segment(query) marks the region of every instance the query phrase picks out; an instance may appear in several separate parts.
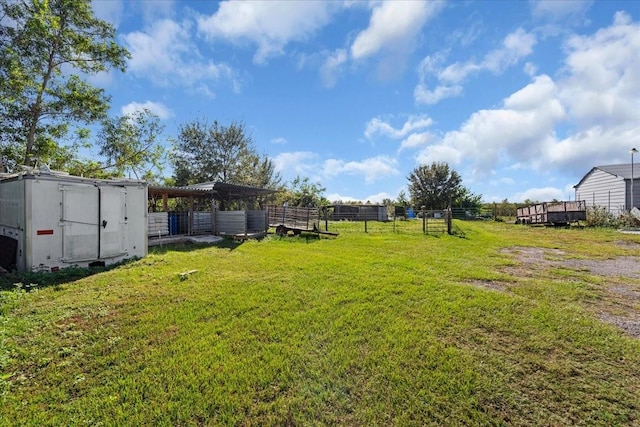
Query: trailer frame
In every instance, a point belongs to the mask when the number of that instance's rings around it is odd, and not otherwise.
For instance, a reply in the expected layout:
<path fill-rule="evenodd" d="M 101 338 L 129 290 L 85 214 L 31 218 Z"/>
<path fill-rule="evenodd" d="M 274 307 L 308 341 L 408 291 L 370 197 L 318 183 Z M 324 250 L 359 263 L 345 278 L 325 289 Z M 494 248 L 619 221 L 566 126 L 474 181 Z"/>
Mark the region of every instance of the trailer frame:
<path fill-rule="evenodd" d="M 285 205 L 281 206 L 275 205 L 269 205 L 267 208 L 268 226 L 275 229 L 277 235 L 284 236 L 291 232 L 295 235 L 299 235 L 304 232 L 337 236 L 339 233 L 329 232 L 328 230 L 324 231 L 320 229 L 320 209 L 316 207 L 292 207 Z"/>
<path fill-rule="evenodd" d="M 573 222 L 577 222 L 582 220 L 586 220 L 586 201 L 561 201 L 557 202 L 541 203 L 524 207 L 518 208 L 516 222 L 520 224 L 537 224 L 542 225 L 565 226 Z"/>

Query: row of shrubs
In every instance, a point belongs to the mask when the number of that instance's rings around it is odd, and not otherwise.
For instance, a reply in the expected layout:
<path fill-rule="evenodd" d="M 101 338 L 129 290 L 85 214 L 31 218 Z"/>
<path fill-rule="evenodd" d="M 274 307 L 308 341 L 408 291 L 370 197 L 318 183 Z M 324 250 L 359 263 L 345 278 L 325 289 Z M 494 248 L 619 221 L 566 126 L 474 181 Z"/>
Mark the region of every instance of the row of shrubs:
<path fill-rule="evenodd" d="M 640 221 L 628 212 L 621 215 L 615 215 L 608 211 L 605 207 L 597 206 L 587 207 L 587 213 L 586 226 L 597 227 L 609 227 L 618 228 L 637 227 L 640 225 Z"/>

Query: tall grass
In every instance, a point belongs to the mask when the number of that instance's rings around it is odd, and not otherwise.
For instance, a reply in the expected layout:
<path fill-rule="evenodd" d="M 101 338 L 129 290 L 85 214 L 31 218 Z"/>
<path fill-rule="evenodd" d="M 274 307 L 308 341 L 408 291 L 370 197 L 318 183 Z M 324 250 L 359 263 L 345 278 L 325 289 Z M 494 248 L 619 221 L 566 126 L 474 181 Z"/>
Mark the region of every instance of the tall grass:
<path fill-rule="evenodd" d="M 457 223 L 466 237 L 422 235 L 420 221 L 400 221 L 394 224 L 369 223 L 365 234 L 362 223 L 332 223 L 329 228 L 341 234 L 336 238 L 309 236 L 278 238 L 210 246 L 176 246 L 159 248 L 142 260 L 85 278 L 29 292 L 2 292 L 0 329 L 2 378 L 1 425 L 598 425 L 626 425 L 640 422 L 640 346 L 638 341 L 599 321 L 589 308 L 594 300 L 606 298 L 603 280 L 585 273 L 546 268 L 523 277 L 508 272 L 518 262 L 499 249 L 514 246 L 536 246 L 561 249 L 574 258 L 601 258 L 640 254 L 634 246 L 614 244 L 618 239 L 634 240 L 609 230 L 550 230 L 496 223 Z M 505 292 L 474 286 L 478 282 L 499 282 L 511 284 Z"/>

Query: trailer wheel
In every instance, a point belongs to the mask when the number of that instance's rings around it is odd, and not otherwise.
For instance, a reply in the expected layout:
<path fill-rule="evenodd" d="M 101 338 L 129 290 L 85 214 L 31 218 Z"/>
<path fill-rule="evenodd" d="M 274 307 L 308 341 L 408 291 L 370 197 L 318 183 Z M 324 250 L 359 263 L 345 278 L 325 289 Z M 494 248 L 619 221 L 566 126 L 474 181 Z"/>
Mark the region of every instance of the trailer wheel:
<path fill-rule="evenodd" d="M 282 237 L 286 235 L 288 231 L 287 227 L 283 225 L 278 225 L 276 228 L 276 234 L 277 234 Z"/>
<path fill-rule="evenodd" d="M 297 236 L 301 234 L 301 230 L 298 229 L 294 229 L 293 232 L 294 235 Z"/>

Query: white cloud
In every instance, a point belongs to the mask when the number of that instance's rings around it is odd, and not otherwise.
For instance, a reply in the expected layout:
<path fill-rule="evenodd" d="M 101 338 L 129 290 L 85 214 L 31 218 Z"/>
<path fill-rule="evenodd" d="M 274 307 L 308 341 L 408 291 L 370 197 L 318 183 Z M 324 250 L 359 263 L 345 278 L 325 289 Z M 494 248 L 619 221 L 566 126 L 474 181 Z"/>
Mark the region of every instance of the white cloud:
<path fill-rule="evenodd" d="M 376 71 L 379 79 L 386 80 L 400 75 L 404 70 L 408 55 L 415 47 L 423 26 L 442 9 L 444 2 L 388 0 L 380 2 L 372 2 L 373 8 L 368 27 L 357 35 L 350 47 L 350 57 L 357 62 L 376 56 Z"/>
<path fill-rule="evenodd" d="M 146 109 L 157 116 L 161 119 L 166 119 L 172 116 L 170 109 L 163 104 L 150 101 L 143 102 L 145 103 L 132 102 L 128 104 L 121 107 L 121 115 L 129 115 L 139 111 Z"/>
<path fill-rule="evenodd" d="M 166 18 L 171 16 L 173 12 L 174 8 L 175 2 L 174 0 L 146 0 L 144 1 L 135 3 L 141 8 L 145 23 L 146 22 L 152 22 L 162 18 Z"/>
<path fill-rule="evenodd" d="M 368 28 L 359 33 L 351 46 L 351 56 L 357 60 L 371 56 L 383 50 L 410 50 L 418 33 L 424 24 L 440 9 L 442 4 L 438 2 L 412 1 L 384 1 L 374 6 Z"/>
<path fill-rule="evenodd" d="M 507 97 L 498 108 L 475 111 L 457 130 L 448 131 L 440 140 L 432 141 L 417 154 L 417 162 L 445 161 L 467 167 L 473 178 L 478 180 L 493 176 L 498 169 L 510 169 L 530 173 L 534 171 L 543 174 L 548 167 L 560 170 L 565 174 L 580 174 L 593 165 L 628 162 L 628 148 L 637 145 L 640 132 L 640 69 L 636 59 L 640 57 L 640 26 L 623 13 L 617 13 L 610 27 L 601 29 L 591 35 L 570 37 L 566 43 L 565 65 L 555 82 L 549 75 L 536 75 L 529 84 Z M 566 197 L 566 190 L 546 189 L 521 193 L 517 197 L 544 200 Z"/>
<path fill-rule="evenodd" d="M 271 139 L 271 143 L 281 145 L 287 144 L 288 142 L 286 138 L 282 137 L 279 137 Z"/>
<path fill-rule="evenodd" d="M 325 87 L 332 87 L 335 85 L 338 75 L 342 70 L 348 59 L 347 52 L 345 49 L 338 49 L 327 55 L 327 57 L 320 69 L 320 75 Z"/>
<path fill-rule="evenodd" d="M 567 0 L 533 0 L 530 1 L 532 13 L 534 17 L 544 19 L 548 21 L 558 21 L 569 16 L 583 13 L 592 5 L 593 1 Z"/>
<path fill-rule="evenodd" d="M 414 99 L 417 104 L 435 104 L 444 99 L 460 95 L 463 90 L 462 84 L 467 78 L 471 74 L 487 71 L 497 74 L 501 74 L 508 68 L 516 64 L 522 59 L 530 55 L 533 51 L 533 47 L 537 41 L 535 35 L 520 28 L 505 37 L 501 47 L 487 53 L 481 61 L 456 62 L 443 68 L 446 57 L 446 51 L 425 57 L 421 62 L 418 68 L 419 82 L 414 91 Z M 435 90 L 430 90 L 426 81 L 433 77 L 437 82 Z"/>
<path fill-rule="evenodd" d="M 421 147 L 426 145 L 433 140 L 434 137 L 432 133 L 428 132 L 423 132 L 419 133 L 414 133 L 410 135 L 402 141 L 400 146 L 399 151 L 406 149 L 413 149 Z"/>
<path fill-rule="evenodd" d="M 365 182 L 368 184 L 400 173 L 398 169 L 397 161 L 387 156 L 378 156 L 358 162 L 354 161 L 346 162 L 342 160 L 332 159 L 325 160 L 322 170 L 322 175 L 330 178 L 341 174 L 354 175 L 360 175 L 364 176 Z"/>
<path fill-rule="evenodd" d="M 426 104 L 431 105 L 436 104 L 442 100 L 447 98 L 451 98 L 462 94 L 463 90 L 462 86 L 458 85 L 448 86 L 437 86 L 435 90 L 430 91 L 423 83 L 419 83 L 414 90 L 414 99 L 417 104 Z"/>
<path fill-rule="evenodd" d="M 364 201 L 367 202 L 367 201 L 376 204 L 382 204 L 382 203 L 385 199 L 394 200 L 397 196 L 398 195 L 394 196 L 386 192 L 382 192 L 374 194 L 367 196 Z"/>
<path fill-rule="evenodd" d="M 460 164 L 465 153 L 460 149 L 450 145 L 444 144 L 439 144 L 437 145 L 431 145 L 420 151 L 416 157 L 416 163 L 420 165 L 428 165 L 434 162 L 444 162 L 453 165 Z"/>
<path fill-rule="evenodd" d="M 315 153 L 307 151 L 301 151 L 299 152 L 289 152 L 281 153 L 274 157 L 273 160 L 276 170 L 281 172 L 290 171 L 294 175 L 308 176 L 311 173 L 315 173 L 316 167 L 318 160 L 318 155 Z"/>
<path fill-rule="evenodd" d="M 370 140 L 374 135 L 378 134 L 395 139 L 400 139 L 417 130 L 425 129 L 433 124 L 433 120 L 427 115 L 411 115 L 400 129 L 396 129 L 384 120 L 378 117 L 372 119 L 366 124 L 365 135 Z"/>
<path fill-rule="evenodd" d="M 563 82 L 563 89 L 560 96 L 568 106 L 571 113 L 584 127 L 592 123 L 599 123 L 612 126 L 640 120 L 639 106 L 640 96 L 640 68 L 637 63 L 640 56 L 640 26 L 631 22 L 630 18 L 626 13 L 616 13 L 613 26 L 600 30 L 592 36 L 575 36 L 569 39 L 566 45 L 568 53 L 565 70 L 568 75 Z"/>
<path fill-rule="evenodd" d="M 327 199 L 333 202 L 350 202 L 363 203 L 369 202 L 375 204 L 380 204 L 386 199 L 394 200 L 398 195 L 393 195 L 386 192 L 375 193 L 364 198 L 357 198 L 352 196 L 339 194 L 340 193 L 331 193 L 326 196 Z"/>
<path fill-rule="evenodd" d="M 546 202 L 550 201 L 554 199 L 559 200 L 564 200 L 568 197 L 564 190 L 553 187 L 544 187 L 542 188 L 532 188 L 527 190 L 523 192 L 515 193 L 513 196 L 509 197 L 509 201 L 522 203 L 526 200 L 536 201 L 541 202 Z"/>
<path fill-rule="evenodd" d="M 430 163 L 434 161 L 446 161 L 457 165 L 464 160 L 473 161 L 475 173 L 487 176 L 504 156 L 508 155 L 510 159 L 528 162 L 529 164 L 539 162 L 544 155 L 545 141 L 553 138 L 555 125 L 564 118 L 565 112 L 560 102 L 556 99 L 557 89 L 553 81 L 547 76 L 543 75 L 536 78 L 533 82 L 503 101 L 503 108 L 490 110 L 480 110 L 472 114 L 459 130 L 446 133 L 440 142 L 427 147 L 418 154 L 417 159 L 419 163 Z"/>
<path fill-rule="evenodd" d="M 124 2 L 121 0 L 113 0 L 109 1 L 92 1 L 91 6 L 97 18 L 108 22 L 117 28 L 122 20 L 124 8 Z"/>
<path fill-rule="evenodd" d="M 455 63 L 447 67 L 438 74 L 439 81 L 450 83 L 459 83 L 466 79 L 469 74 L 481 71 L 490 71 L 496 74 L 502 73 L 505 69 L 518 63 L 520 59 L 524 58 L 531 54 L 537 41 L 535 35 L 528 33 L 521 28 L 506 36 L 501 47 L 486 54 L 482 61 L 478 63 L 471 61 L 464 63 Z"/>
<path fill-rule="evenodd" d="M 191 40 L 191 27 L 186 21 L 181 23 L 168 19 L 156 22 L 144 31 L 138 31 L 126 34 L 123 37 L 125 47 L 129 50 L 132 56 L 128 65 L 128 70 L 137 76 L 151 79 L 154 83 L 165 86 L 176 82 L 189 86 L 202 81 L 216 81 L 222 78 L 232 78 L 233 74 L 232 70 L 226 64 L 217 64 L 202 57 L 197 47 Z"/>
<path fill-rule="evenodd" d="M 274 1 L 256 2 L 225 1 L 219 4 L 218 10 L 211 16 L 201 16 L 198 20 L 198 29 L 210 39 L 224 39 L 234 42 L 249 43 L 257 46 L 257 50 L 254 56 L 254 63 L 265 63 L 269 58 L 283 54 L 285 46 L 291 42 L 306 40 L 328 23 L 333 11 L 342 6 L 338 3 L 317 1 L 309 2 Z"/>
<path fill-rule="evenodd" d="M 528 76 L 533 77 L 537 74 L 537 69 L 536 65 L 530 62 L 526 62 L 528 63 L 525 63 L 523 70 Z"/>
<path fill-rule="evenodd" d="M 513 178 L 509 177 L 503 177 L 499 179 L 491 182 L 492 185 L 497 185 L 495 186 L 502 185 L 513 185 L 515 184 L 515 180 Z"/>

